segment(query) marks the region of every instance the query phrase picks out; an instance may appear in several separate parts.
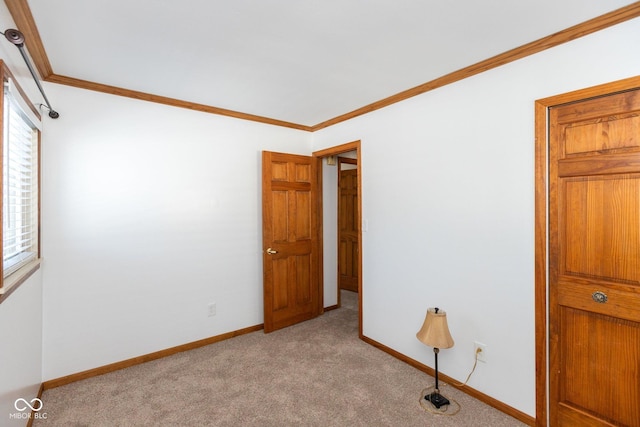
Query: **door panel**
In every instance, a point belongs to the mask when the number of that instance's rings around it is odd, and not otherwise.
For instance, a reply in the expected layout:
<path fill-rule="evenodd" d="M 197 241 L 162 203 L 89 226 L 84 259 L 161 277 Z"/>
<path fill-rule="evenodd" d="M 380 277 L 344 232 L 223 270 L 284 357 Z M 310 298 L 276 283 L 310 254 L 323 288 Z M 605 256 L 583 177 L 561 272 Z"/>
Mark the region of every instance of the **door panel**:
<path fill-rule="evenodd" d="M 317 316 L 320 312 L 318 269 L 319 261 L 317 217 L 317 178 L 315 162 L 311 157 L 281 153 L 263 152 L 263 178 L 262 182 L 263 208 L 263 252 L 264 324 L 265 332 L 270 332 Z"/>
<path fill-rule="evenodd" d="M 637 200 L 640 189 L 640 180 L 638 176 L 620 175 L 600 175 L 595 177 L 560 179 L 564 201 L 565 222 L 564 229 L 566 242 L 571 244 L 562 246 L 564 263 L 562 274 L 567 276 L 589 278 L 596 278 L 613 282 L 639 284 L 640 264 L 638 230 L 639 207 Z"/>
<path fill-rule="evenodd" d="M 550 417 L 552 426 L 640 426 L 640 114 L 640 91 L 632 91 L 552 108 L 549 115 L 550 130 L 549 165 L 549 247 Z"/>
<path fill-rule="evenodd" d="M 586 310 L 566 307 L 562 312 L 560 325 L 566 338 L 562 343 L 562 352 L 565 356 L 562 362 L 561 369 L 564 377 L 572 382 L 561 388 L 562 394 L 561 418 L 576 407 L 586 414 L 598 414 L 597 419 L 621 423 L 626 426 L 637 425 L 638 418 L 633 419 L 637 410 L 626 408 L 634 401 L 637 409 L 638 400 L 619 399 L 616 395 L 627 396 L 631 399 L 638 397 L 638 382 L 633 380 L 640 358 L 640 329 L 636 323 L 618 319 L 613 316 L 592 313 Z M 607 344 L 600 341 L 597 336 L 606 337 Z"/>

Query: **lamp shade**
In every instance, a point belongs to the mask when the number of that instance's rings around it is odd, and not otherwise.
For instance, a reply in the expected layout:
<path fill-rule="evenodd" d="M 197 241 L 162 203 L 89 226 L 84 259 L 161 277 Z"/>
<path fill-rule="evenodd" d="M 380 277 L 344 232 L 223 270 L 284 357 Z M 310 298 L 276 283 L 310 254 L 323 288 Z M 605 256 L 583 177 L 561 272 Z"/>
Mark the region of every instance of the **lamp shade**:
<path fill-rule="evenodd" d="M 428 308 L 423 327 L 417 332 L 416 336 L 421 342 L 428 346 L 436 348 L 450 348 L 454 346 L 454 341 L 450 333 L 447 322 L 446 312 L 442 311 L 437 308 Z"/>

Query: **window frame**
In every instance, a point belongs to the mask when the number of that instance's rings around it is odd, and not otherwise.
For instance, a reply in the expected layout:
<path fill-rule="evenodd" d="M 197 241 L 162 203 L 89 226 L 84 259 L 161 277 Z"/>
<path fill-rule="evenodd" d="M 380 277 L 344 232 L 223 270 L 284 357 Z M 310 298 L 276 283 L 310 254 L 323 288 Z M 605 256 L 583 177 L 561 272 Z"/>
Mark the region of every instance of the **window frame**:
<path fill-rule="evenodd" d="M 37 204 L 37 239 L 36 258 L 18 269 L 5 278 L 4 275 L 4 256 L 0 257 L 0 270 L 3 272 L 0 275 L 0 303 L 6 300 L 14 291 L 40 268 L 41 258 L 41 145 L 42 131 L 37 128 L 37 139 L 36 143 L 37 157 L 36 162 L 37 172 L 36 176 L 37 194 L 36 198 Z M 41 115 L 29 99 L 3 60 L 0 60 L 0 81 L 3 85 L 10 81 L 16 90 L 15 97 L 20 97 L 23 99 L 19 103 L 29 108 L 31 113 L 41 122 Z M 4 126 L 5 98 L 4 94 L 0 99 L 0 126 L 2 129 L 0 136 L 0 152 L 4 153 L 5 137 Z M 3 188 L 4 173 L 3 166 L 4 162 L 0 162 L 0 188 Z M 0 241 L 4 241 L 4 231 L 0 228 Z M 3 201 L 0 201 L 0 212 L 4 212 L 3 205 Z"/>

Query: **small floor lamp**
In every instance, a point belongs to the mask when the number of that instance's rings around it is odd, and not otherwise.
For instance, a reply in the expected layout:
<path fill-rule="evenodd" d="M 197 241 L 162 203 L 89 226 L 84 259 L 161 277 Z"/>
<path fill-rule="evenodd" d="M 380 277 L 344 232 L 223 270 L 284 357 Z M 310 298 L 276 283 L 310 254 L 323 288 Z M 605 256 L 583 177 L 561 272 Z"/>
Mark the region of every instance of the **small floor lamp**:
<path fill-rule="evenodd" d="M 438 409 L 444 405 L 449 405 L 450 401 L 439 392 L 438 373 L 438 354 L 440 348 L 450 348 L 454 346 L 454 341 L 449 331 L 445 312 L 436 307 L 428 309 L 423 326 L 416 335 L 421 342 L 428 346 L 433 347 L 435 356 L 435 387 L 433 392 L 423 397 L 432 403 Z"/>

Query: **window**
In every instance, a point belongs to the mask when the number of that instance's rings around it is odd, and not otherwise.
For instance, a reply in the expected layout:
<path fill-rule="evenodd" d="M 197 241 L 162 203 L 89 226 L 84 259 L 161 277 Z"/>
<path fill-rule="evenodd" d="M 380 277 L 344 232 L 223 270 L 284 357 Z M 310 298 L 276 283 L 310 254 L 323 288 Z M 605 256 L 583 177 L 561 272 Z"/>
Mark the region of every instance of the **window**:
<path fill-rule="evenodd" d="M 21 91 L 15 84 L 6 68 L 2 67 L 4 87 L 2 103 L 2 152 L 3 156 L 2 167 L 2 261 L 3 273 L 0 288 L 0 297 L 19 282 L 35 271 L 34 264 L 39 258 L 39 154 L 40 124 L 39 115 L 26 103 Z"/>

